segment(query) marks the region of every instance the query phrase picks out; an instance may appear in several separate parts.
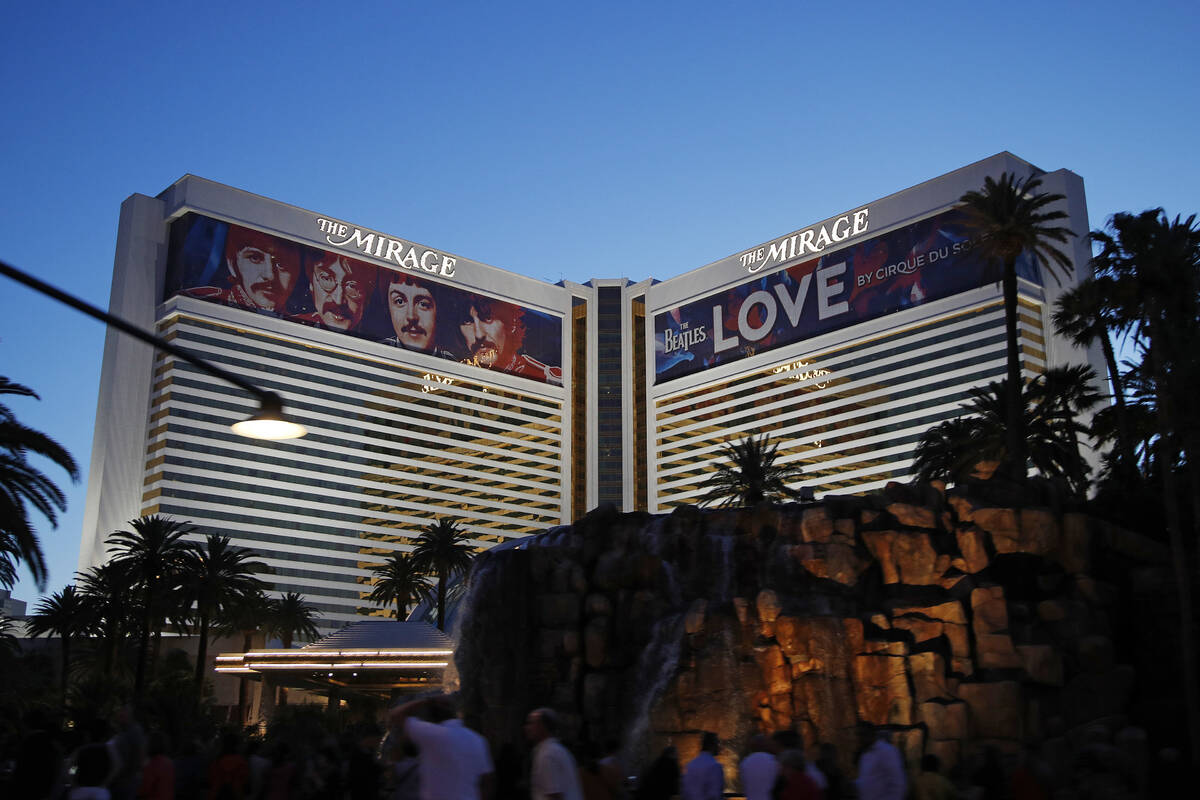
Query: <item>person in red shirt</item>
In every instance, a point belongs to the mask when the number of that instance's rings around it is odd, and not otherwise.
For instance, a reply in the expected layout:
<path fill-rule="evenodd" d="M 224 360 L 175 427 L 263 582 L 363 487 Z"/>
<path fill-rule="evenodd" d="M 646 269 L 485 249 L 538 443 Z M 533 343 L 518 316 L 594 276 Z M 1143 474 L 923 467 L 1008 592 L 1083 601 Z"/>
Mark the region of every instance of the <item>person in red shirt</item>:
<path fill-rule="evenodd" d="M 779 789 L 777 795 L 778 800 L 823 800 L 823 794 L 816 782 L 807 774 L 805 758 L 800 750 L 793 749 L 785 751 L 778 756 L 781 766 L 781 773 Z"/>
<path fill-rule="evenodd" d="M 239 752 L 239 740 L 235 733 L 222 734 L 221 745 L 221 755 L 210 765 L 208 779 L 208 800 L 243 800 L 249 777 L 249 767 L 247 761 Z"/>
<path fill-rule="evenodd" d="M 173 762 L 166 754 L 166 736 L 156 731 L 150 735 L 148 743 L 149 758 L 143 768 L 140 785 L 136 796 L 141 800 L 174 800 L 175 771 Z"/>

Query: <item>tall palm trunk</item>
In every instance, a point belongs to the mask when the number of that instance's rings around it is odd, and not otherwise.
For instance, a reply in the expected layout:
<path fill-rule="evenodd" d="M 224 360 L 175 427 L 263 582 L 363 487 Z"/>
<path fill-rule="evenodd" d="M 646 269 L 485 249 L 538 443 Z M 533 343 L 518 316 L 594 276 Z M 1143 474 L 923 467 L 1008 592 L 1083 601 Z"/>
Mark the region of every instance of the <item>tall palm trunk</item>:
<path fill-rule="evenodd" d="M 69 680 L 71 636 L 65 633 L 61 635 L 61 648 L 62 664 L 61 685 L 60 689 L 61 697 L 61 706 L 65 713 L 67 704 Z"/>
<path fill-rule="evenodd" d="M 1024 398 L 1022 374 L 1018 340 L 1018 312 L 1016 260 L 1015 256 L 1005 260 L 1002 284 L 1005 322 L 1008 395 L 1006 399 L 1006 446 L 1009 476 L 1018 479 L 1025 479 L 1027 461 L 1025 441 Z"/>
<path fill-rule="evenodd" d="M 438 578 L 437 601 L 437 625 L 438 629 L 444 631 L 444 619 L 447 575 L 445 570 L 439 570 Z"/>
<path fill-rule="evenodd" d="M 238 703 L 238 725 L 242 726 L 247 723 L 246 712 L 248 701 L 248 679 L 245 675 L 239 676 Z M 248 653 L 252 646 L 253 630 L 243 631 L 243 642 L 242 653 Z"/>
<path fill-rule="evenodd" d="M 153 614 L 151 602 L 151 590 L 148 585 L 143 592 L 145 608 L 140 625 L 138 651 L 133 695 L 135 704 L 140 707 L 144 689 L 146 669 L 150 646 L 150 632 Z"/>
<path fill-rule="evenodd" d="M 1139 476 L 1129 419 L 1125 401 L 1123 384 L 1111 341 L 1106 330 L 1101 325 L 1098 335 L 1109 374 L 1116 411 L 1117 444 L 1125 480 Z"/>
<path fill-rule="evenodd" d="M 286 706 L 288 701 L 288 691 L 287 687 L 282 685 L 278 687 L 278 697 L 277 706 L 282 707 Z M 281 642 L 283 649 L 290 649 L 292 645 L 292 634 L 289 632 L 281 637 Z"/>
<path fill-rule="evenodd" d="M 194 687 L 196 691 L 197 703 L 202 690 L 207 663 L 207 643 L 210 625 L 210 613 L 206 610 L 199 613 L 199 638 L 194 676 Z"/>
<path fill-rule="evenodd" d="M 1191 578 L 1183 536 L 1178 487 L 1174 470 L 1175 457 L 1178 451 L 1172 432 L 1176 430 L 1174 400 L 1166 382 L 1166 371 L 1161 350 L 1152 347 L 1150 351 L 1151 369 L 1154 377 L 1160 433 L 1157 444 L 1158 457 L 1164 497 L 1164 509 L 1180 615 L 1180 652 L 1183 675 L 1185 708 L 1190 742 L 1191 763 L 1200 765 L 1200 690 L 1198 684 Z"/>

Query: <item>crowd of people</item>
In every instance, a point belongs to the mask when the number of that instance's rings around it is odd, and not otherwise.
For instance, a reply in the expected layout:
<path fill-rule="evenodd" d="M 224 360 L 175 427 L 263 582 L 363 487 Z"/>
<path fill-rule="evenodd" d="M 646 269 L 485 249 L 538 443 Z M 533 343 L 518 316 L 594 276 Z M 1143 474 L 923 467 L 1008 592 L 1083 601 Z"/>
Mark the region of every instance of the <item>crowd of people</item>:
<path fill-rule="evenodd" d="M 450 698 L 440 695 L 412 700 L 389 711 L 385 728 L 372 722 L 353 725 L 340 736 L 273 734 L 263 741 L 229 729 L 208 742 L 185 741 L 172 751 L 161 731 L 144 732 L 131 707 L 120 708 L 110 724 L 102 721 L 63 732 L 35 713 L 29 717 L 7 781 L 0 783 L 0 796 L 34 800 L 459 800 L 720 800 L 734 787 L 748 800 L 1046 800 L 1063 798 L 1147 796 L 1148 784 L 1138 787 L 1114 778 L 1117 751 L 1096 739 L 1078 754 L 1067 780 L 1056 780 L 1050 765 L 1033 746 L 1017 759 L 988 747 L 946 776 L 936 755 L 927 754 L 912 772 L 886 733 L 865 729 L 854 758 L 855 778 L 844 773 L 836 748 L 829 743 L 807 750 L 795 730 L 750 737 L 745 757 L 733 765 L 715 733 L 702 734 L 700 753 L 681 766 L 676 748 L 669 744 L 636 776 L 630 776 L 617 741 L 578 747 L 574 753 L 558 738 L 562 723 L 554 710 L 540 707 L 528 713 L 524 725 L 525 750 L 509 742 L 494 752 L 485 738 L 465 725 Z M 1163 762 L 1155 774 L 1164 781 L 1174 781 L 1170 763 Z"/>

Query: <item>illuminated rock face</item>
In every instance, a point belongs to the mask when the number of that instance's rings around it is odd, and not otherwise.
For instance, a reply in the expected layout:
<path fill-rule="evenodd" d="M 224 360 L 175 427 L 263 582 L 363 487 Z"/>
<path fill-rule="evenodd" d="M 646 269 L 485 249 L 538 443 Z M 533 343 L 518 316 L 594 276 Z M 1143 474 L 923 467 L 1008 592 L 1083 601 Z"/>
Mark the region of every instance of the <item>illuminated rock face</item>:
<path fill-rule="evenodd" d="M 985 744 L 1016 752 L 1022 743 L 1127 713 L 1134 674 L 1112 646 L 1142 605 L 1171 603 L 1163 549 L 1153 543 L 1077 514 L 995 507 L 931 486 L 895 486 L 873 496 L 829 499 L 821 503 L 723 511 L 682 508 L 661 516 L 597 510 L 575 524 L 530 540 L 525 548 L 486 552 L 476 566 L 456 656 L 467 717 L 496 743 L 520 742 L 520 723 L 528 709 L 548 704 L 564 714 L 567 742 L 621 740 L 630 766 L 643 764 L 670 740 L 684 763 L 697 752 L 702 731 L 717 732 L 729 778 L 752 733 L 796 730 L 807 746 L 835 743 L 848 771 L 861 727 L 888 728 L 913 767 L 924 753 L 937 753 L 947 769 Z"/>

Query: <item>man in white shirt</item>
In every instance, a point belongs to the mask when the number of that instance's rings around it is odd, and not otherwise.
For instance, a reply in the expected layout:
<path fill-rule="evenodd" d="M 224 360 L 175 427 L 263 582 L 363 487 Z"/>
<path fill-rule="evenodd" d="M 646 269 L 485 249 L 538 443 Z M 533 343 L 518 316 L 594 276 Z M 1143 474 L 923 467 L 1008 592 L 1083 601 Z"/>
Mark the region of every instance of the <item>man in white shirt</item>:
<path fill-rule="evenodd" d="M 862 800 L 903 800 L 907 790 L 907 776 L 903 758 L 899 750 L 890 742 L 886 731 L 878 731 L 874 743 L 861 754 L 858 764 L 858 777 L 856 781 L 858 796 Z M 860 736 L 868 737 L 870 732 L 860 732 Z"/>
<path fill-rule="evenodd" d="M 752 752 L 740 762 L 740 775 L 746 800 L 771 800 L 774 787 L 780 772 L 780 766 L 776 757 L 771 751 L 767 737 L 757 733 L 751 740 L 750 745 Z"/>
<path fill-rule="evenodd" d="M 533 800 L 583 800 L 583 794 L 575 761 L 571 754 L 558 740 L 559 722 L 557 714 L 549 708 L 539 708 L 529 713 L 524 725 L 526 738 L 535 745 L 533 750 L 530 787 Z"/>
<path fill-rule="evenodd" d="M 681 800 L 721 800 L 724 789 L 724 769 L 715 757 L 719 749 L 719 740 L 715 733 L 705 732 L 702 738 L 702 748 L 700 753 L 688 763 L 681 782 Z"/>
<path fill-rule="evenodd" d="M 391 724 L 400 729 L 420 749 L 418 770 L 421 800 L 490 800 L 494 770 L 487 741 L 482 736 L 466 727 L 456 715 L 452 702 L 445 695 L 410 702 L 392 710 L 390 717 Z M 418 717 L 419 712 L 428 715 L 430 722 Z"/>

